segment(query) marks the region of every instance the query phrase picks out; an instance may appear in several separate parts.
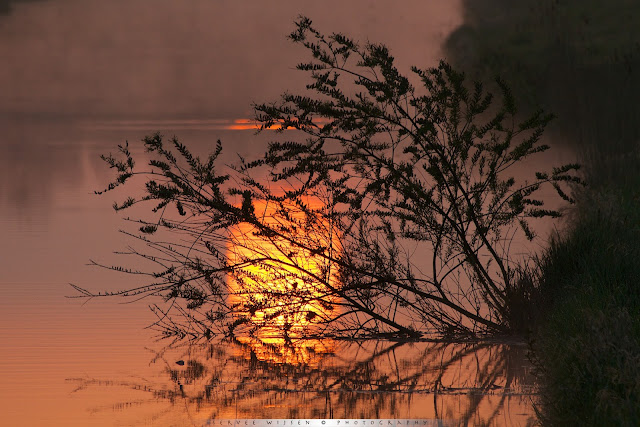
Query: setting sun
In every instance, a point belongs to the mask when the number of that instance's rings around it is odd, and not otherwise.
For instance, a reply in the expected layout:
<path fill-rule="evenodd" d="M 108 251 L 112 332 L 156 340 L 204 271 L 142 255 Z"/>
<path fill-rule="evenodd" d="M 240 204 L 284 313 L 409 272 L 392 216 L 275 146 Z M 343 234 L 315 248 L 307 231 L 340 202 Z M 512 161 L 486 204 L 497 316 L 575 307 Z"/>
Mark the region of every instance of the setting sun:
<path fill-rule="evenodd" d="M 231 294 L 230 303 L 238 307 L 243 316 L 268 335 L 270 331 L 298 335 L 312 325 L 327 319 L 334 310 L 335 290 L 337 284 L 335 267 L 331 261 L 339 252 L 339 240 L 336 232 L 326 219 L 320 219 L 292 205 L 285 206 L 274 203 L 256 202 L 254 207 L 263 224 L 277 231 L 277 235 L 266 236 L 249 223 L 242 223 L 234 228 L 228 249 L 229 264 L 237 266 L 229 276 Z M 312 254 L 310 248 L 325 248 L 321 254 Z M 313 210 L 320 208 L 320 202 L 311 205 Z M 299 243 L 295 245 L 291 242 L 294 238 Z"/>

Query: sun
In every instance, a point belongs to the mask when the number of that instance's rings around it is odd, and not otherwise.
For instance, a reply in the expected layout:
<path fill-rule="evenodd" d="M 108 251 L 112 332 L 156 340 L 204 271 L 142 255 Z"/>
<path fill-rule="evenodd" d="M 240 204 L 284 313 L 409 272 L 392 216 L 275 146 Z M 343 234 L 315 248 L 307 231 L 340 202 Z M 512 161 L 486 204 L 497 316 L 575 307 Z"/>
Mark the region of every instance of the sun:
<path fill-rule="evenodd" d="M 317 215 L 323 205 L 318 201 L 311 203 L 305 202 L 304 208 L 299 205 L 257 201 L 253 206 L 262 223 L 275 232 L 267 234 L 259 231 L 257 227 L 248 223 L 242 223 L 233 228 L 227 249 L 227 256 L 231 271 L 228 277 L 230 292 L 229 302 L 237 316 L 253 327 L 260 330 L 263 335 L 282 336 L 300 336 L 309 334 L 314 327 L 330 319 L 336 312 L 338 282 L 335 262 L 340 253 L 340 240 L 333 224 L 322 215 Z"/>

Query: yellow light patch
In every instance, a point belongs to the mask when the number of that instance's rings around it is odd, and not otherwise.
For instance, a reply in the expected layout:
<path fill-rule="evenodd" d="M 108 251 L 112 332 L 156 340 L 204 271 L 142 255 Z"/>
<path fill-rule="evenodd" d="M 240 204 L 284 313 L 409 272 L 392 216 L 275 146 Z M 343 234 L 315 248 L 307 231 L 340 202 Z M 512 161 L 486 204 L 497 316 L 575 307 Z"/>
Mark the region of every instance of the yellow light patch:
<path fill-rule="evenodd" d="M 240 224 L 233 229 L 227 251 L 230 265 L 236 266 L 228 278 L 231 291 L 230 303 L 234 306 L 239 318 L 250 319 L 250 325 L 262 327 L 261 335 L 281 336 L 283 332 L 291 336 L 300 336 L 302 332 L 328 318 L 335 310 L 337 280 L 336 269 L 331 260 L 336 258 L 340 251 L 339 240 L 335 230 L 326 218 L 309 216 L 299 207 L 293 205 L 281 206 L 272 202 L 256 201 L 253 206 L 257 215 L 265 225 L 277 232 L 273 236 L 260 235 L 256 227 L 247 223 Z M 306 204 L 315 210 L 323 206 L 318 202 Z"/>

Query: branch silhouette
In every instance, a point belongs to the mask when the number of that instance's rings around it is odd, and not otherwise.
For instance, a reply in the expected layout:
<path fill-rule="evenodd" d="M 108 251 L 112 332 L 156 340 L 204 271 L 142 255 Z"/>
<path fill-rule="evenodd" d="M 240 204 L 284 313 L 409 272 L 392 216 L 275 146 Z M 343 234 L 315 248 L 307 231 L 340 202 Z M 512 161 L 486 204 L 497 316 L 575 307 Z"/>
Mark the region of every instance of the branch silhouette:
<path fill-rule="evenodd" d="M 573 163 L 535 173 L 526 181 L 516 181 L 511 172 L 526 159 L 550 148 L 539 141 L 552 116 L 540 110 L 520 122 L 513 94 L 503 80 L 497 79 L 498 96 L 485 90 L 481 82 L 470 83 L 443 60 L 436 68 L 413 68 L 410 78 L 400 74 L 386 46 L 371 43 L 361 46 L 343 34 L 324 35 L 314 28 L 310 19 L 301 17 L 289 39 L 307 49 L 313 59 L 297 67 L 311 78 L 302 94 L 286 93 L 276 102 L 254 105 L 259 131 L 275 128 L 277 137 L 262 156 L 249 162 L 243 158 L 220 174 L 221 141 L 207 160 L 200 159 L 174 137 L 168 147 L 160 133 L 143 139 L 150 159 L 146 170 L 139 171 L 127 144 L 119 147 L 119 156 L 102 156 L 117 175 L 104 191 L 144 178 L 144 194 L 113 205 L 117 211 L 152 204 L 151 217 L 131 219 L 139 224 L 139 233 L 127 233 L 147 248 L 127 252 L 158 267 L 149 271 L 110 267 L 131 274 L 147 274 L 154 282 L 119 294 L 127 296 L 162 295 L 172 312 L 163 311 L 157 324 L 164 334 L 188 337 L 247 334 L 256 336 L 311 337 L 402 337 L 516 334 L 525 332 L 535 307 L 535 282 L 528 261 L 508 253 L 513 236 L 534 239 L 531 218 L 560 217 L 560 211 L 547 208 L 538 190 L 549 185 L 563 199 L 571 204 L 570 185 L 583 184 Z M 83 298 L 98 296 L 76 286 Z M 267 172 L 268 182 L 255 178 Z"/>

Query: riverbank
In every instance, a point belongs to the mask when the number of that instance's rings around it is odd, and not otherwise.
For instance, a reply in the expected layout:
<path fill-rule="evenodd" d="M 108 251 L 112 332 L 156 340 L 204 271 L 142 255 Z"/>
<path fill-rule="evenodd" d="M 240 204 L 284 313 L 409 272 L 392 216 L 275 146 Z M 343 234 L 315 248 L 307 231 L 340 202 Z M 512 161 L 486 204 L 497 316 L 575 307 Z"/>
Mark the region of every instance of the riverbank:
<path fill-rule="evenodd" d="M 640 41 L 640 28 L 629 18 L 640 14 L 640 6 L 630 1 L 618 0 L 606 6 L 593 0 L 543 1 L 524 1 L 508 6 L 501 0 L 463 1 L 466 23 L 449 38 L 447 49 L 453 63 L 475 78 L 486 81 L 498 73 L 513 86 L 515 96 L 533 108 L 540 105 L 558 115 L 553 130 L 553 144 L 566 144 L 575 149 L 584 167 L 588 187 L 576 190 L 577 205 L 568 215 L 564 231 L 555 237 L 539 260 L 539 289 L 541 311 L 531 336 L 533 358 L 538 368 L 541 395 L 537 407 L 540 421 L 545 425 L 640 425 L 640 125 Z"/>
<path fill-rule="evenodd" d="M 569 228 L 564 235 L 555 239 L 541 261 L 542 278 L 540 288 L 547 310 L 536 332 L 532 347 L 541 387 L 539 410 L 540 421 L 547 425 L 640 425 L 640 261 L 640 157 L 637 153 L 610 160 L 612 170 L 627 171 L 617 179 L 597 181 L 603 177 L 591 172 L 592 187 L 580 195 L 580 203 Z"/>

